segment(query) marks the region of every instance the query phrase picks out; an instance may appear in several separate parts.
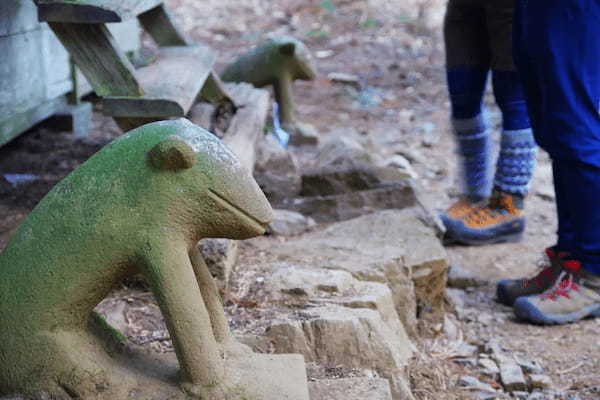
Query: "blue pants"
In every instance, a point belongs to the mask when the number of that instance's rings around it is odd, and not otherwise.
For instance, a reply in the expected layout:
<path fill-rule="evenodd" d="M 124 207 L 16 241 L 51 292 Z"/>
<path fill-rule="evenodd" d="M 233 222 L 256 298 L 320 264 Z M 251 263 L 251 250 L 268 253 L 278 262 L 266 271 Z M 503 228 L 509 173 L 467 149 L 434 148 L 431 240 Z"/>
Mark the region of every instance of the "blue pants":
<path fill-rule="evenodd" d="M 560 250 L 570 251 L 576 259 L 581 260 L 588 271 L 600 274 L 600 5 L 599 0 L 517 0 L 514 21 L 514 60 L 522 79 L 536 141 L 552 157 L 559 224 L 557 244 Z"/>

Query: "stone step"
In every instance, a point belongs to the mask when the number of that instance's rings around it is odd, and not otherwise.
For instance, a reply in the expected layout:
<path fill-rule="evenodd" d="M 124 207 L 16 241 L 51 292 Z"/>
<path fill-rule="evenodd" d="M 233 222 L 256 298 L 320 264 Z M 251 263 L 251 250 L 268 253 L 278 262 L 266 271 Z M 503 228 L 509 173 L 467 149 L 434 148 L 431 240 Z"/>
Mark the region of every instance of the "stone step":
<path fill-rule="evenodd" d="M 310 400 L 392 400 L 389 383 L 386 379 L 376 378 L 345 378 L 341 379 L 331 379 L 319 380 L 309 383 Z"/>
<path fill-rule="evenodd" d="M 298 353 L 303 354 L 307 362 L 363 370 L 373 370 L 380 376 L 388 379 L 393 400 L 404 400 L 413 399 L 407 382 L 405 368 L 412 354 L 412 345 L 406 337 L 402 338 L 385 323 L 378 312 L 370 309 L 354 309 L 332 305 L 322 307 L 308 308 L 273 323 L 267 330 L 267 335 L 270 339 L 275 353 Z"/>
<path fill-rule="evenodd" d="M 417 304 L 422 306 L 420 317 L 430 316 L 435 320 L 442 320 L 447 269 L 448 265 L 446 253 L 437 236 L 435 230 L 426 224 L 415 209 L 386 210 L 330 225 L 325 229 L 308 233 L 292 240 L 288 240 L 275 246 L 257 243 L 273 259 L 290 265 L 307 266 L 318 269 L 346 271 L 359 281 L 382 283 L 390 288 L 395 309 L 407 332 L 413 337 L 417 335 Z"/>
<path fill-rule="evenodd" d="M 163 0 L 79 0 L 75 1 L 71 0 L 38 0 L 36 2 L 39 9 L 39 21 L 52 22 L 89 23 L 101 23 L 120 22 L 134 18 L 143 13 L 162 4 Z"/>
<path fill-rule="evenodd" d="M 214 52 L 206 46 L 196 45 L 192 46 L 165 47 L 160 49 L 157 61 L 147 66 L 136 70 L 135 75 L 144 92 L 143 96 L 136 97 L 114 96 L 103 97 L 103 113 L 115 117 L 165 118 L 185 116 L 191 108 L 213 68 L 216 57 Z"/>

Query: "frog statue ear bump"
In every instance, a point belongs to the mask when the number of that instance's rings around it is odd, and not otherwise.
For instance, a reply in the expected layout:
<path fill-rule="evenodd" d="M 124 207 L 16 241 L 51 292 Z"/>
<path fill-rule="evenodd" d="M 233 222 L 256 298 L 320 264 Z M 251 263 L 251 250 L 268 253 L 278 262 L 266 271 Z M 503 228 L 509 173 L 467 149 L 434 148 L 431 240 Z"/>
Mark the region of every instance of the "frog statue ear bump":
<path fill-rule="evenodd" d="M 296 44 L 292 42 L 290 42 L 282 45 L 279 50 L 281 54 L 289 56 L 293 56 L 295 53 L 296 48 Z"/>
<path fill-rule="evenodd" d="M 178 170 L 191 168 L 198 162 L 196 153 L 185 141 L 175 136 L 170 136 L 165 139 L 156 145 L 149 151 L 148 155 L 151 165 L 155 168 L 163 170 Z"/>

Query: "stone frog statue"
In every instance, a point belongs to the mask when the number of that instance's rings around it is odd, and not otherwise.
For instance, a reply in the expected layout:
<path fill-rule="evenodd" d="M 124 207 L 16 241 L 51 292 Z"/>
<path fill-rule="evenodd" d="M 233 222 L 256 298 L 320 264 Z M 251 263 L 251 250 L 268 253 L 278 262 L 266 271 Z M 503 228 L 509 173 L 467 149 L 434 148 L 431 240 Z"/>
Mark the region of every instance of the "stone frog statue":
<path fill-rule="evenodd" d="M 223 81 L 238 82 L 248 82 L 257 87 L 262 87 L 273 84 L 276 100 L 279 106 L 279 116 L 282 127 L 291 135 L 291 144 L 316 144 L 317 135 L 312 126 L 298 122 L 295 117 L 292 87 L 294 80 L 314 80 L 316 74 L 311 55 L 307 47 L 300 41 L 292 37 L 286 36 L 267 40 L 239 58 L 225 68 L 221 75 Z"/>
<path fill-rule="evenodd" d="M 232 153 L 214 135 L 182 119 L 145 125 L 113 141 L 53 188 L 14 233 L 0 259 L 0 395 L 20 393 L 38 398 L 65 399 L 108 399 L 151 398 L 133 396 L 130 390 L 136 378 L 114 357 L 102 339 L 105 333 L 114 336 L 109 324 L 91 324 L 94 307 L 127 276 L 141 272 L 146 276 L 166 321 L 180 367 L 179 383 L 186 393 L 185 398 L 230 399 L 223 389 L 224 372 L 223 361 L 226 355 L 248 351 L 232 339 L 215 285 L 196 247 L 198 240 L 206 237 L 244 239 L 263 234 L 271 218 L 271 207 L 249 172 L 242 168 Z"/>

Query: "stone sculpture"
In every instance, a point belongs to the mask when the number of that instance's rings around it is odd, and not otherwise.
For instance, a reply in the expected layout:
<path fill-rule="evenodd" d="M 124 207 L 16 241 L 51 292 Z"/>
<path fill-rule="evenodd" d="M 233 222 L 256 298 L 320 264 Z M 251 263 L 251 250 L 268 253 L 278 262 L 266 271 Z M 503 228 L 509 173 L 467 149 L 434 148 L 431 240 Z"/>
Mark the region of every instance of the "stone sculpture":
<path fill-rule="evenodd" d="M 273 84 L 276 101 L 279 106 L 279 116 L 282 127 L 291 135 L 290 144 L 316 144 L 317 136 L 312 126 L 298 122 L 295 117 L 292 90 L 293 80 L 313 80 L 316 75 L 308 48 L 300 41 L 292 37 L 285 36 L 268 40 L 242 56 L 225 68 L 221 76 L 224 81 L 239 82 L 248 82 L 257 87 L 262 87 Z"/>
<path fill-rule="evenodd" d="M 234 399 L 290 399 L 307 400 L 306 381 L 298 383 L 265 381 L 267 373 L 274 374 L 272 380 L 282 380 L 273 369 L 291 373 L 295 381 L 301 381 L 304 368 L 299 356 L 280 356 L 277 366 L 271 367 L 277 357 L 261 358 L 233 339 L 213 280 L 195 245 L 200 238 L 213 237 L 243 239 L 263 234 L 272 214 L 270 206 L 255 181 L 225 146 L 208 132 L 182 119 L 145 125 L 113 141 L 53 188 L 15 232 L 0 258 L 0 395 L 19 393 L 42 399 Z M 170 376 L 156 386 L 158 371 L 142 363 L 134 364 L 130 355 L 120 355 L 125 339 L 92 310 L 125 277 L 139 272 L 146 276 L 166 321 L 180 368 L 178 377 Z M 162 387 L 170 384 L 174 391 L 161 393 Z"/>

